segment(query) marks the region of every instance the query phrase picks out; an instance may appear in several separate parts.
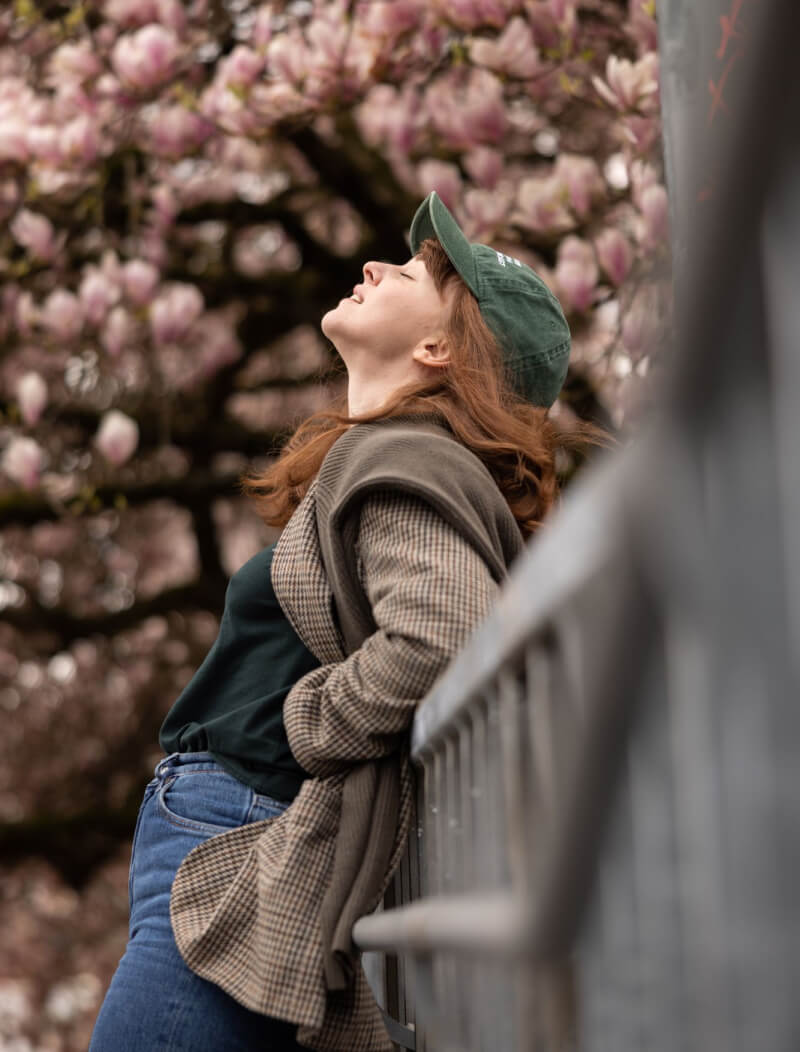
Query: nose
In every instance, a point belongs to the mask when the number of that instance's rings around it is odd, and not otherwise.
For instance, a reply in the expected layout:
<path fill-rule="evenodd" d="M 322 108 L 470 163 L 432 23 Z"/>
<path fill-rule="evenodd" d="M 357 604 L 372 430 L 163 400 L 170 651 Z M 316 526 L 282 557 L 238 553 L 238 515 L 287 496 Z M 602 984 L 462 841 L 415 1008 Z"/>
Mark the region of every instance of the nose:
<path fill-rule="evenodd" d="M 374 261 L 369 261 L 364 264 L 362 269 L 364 277 L 367 283 L 372 284 L 378 284 L 382 278 L 385 267 L 381 263 Z"/>

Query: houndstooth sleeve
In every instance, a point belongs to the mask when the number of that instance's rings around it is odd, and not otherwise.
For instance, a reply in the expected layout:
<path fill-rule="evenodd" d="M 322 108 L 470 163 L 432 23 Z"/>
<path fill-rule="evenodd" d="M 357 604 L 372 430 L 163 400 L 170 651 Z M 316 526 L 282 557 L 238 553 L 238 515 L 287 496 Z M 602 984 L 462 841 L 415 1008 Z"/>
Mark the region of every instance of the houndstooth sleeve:
<path fill-rule="evenodd" d="M 498 588 L 485 562 L 465 539 L 422 499 L 383 491 L 368 498 L 361 511 L 357 545 L 360 575 L 378 630 L 344 661 L 322 666 L 301 679 L 289 693 L 283 709 L 289 743 L 298 761 L 310 774 L 319 777 L 335 773 L 351 763 L 377 758 L 393 751 L 411 723 L 416 706 L 489 610 Z"/>

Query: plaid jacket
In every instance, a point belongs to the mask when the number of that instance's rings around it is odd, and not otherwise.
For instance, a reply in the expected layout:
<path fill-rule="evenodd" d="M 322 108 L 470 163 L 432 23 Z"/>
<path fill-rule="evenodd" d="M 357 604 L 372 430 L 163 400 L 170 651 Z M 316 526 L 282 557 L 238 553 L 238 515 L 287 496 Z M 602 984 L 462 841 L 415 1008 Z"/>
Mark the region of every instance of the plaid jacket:
<path fill-rule="evenodd" d="M 172 888 L 171 917 L 178 948 L 191 970 L 217 984 L 249 1009 L 298 1024 L 298 1042 L 316 1050 L 388 1052 L 393 1048 L 349 937 L 354 920 L 376 907 L 406 846 L 412 790 L 406 736 L 417 704 L 487 612 L 508 564 L 523 543 L 504 499 L 481 462 L 437 426 L 391 422 L 353 427 L 337 442 L 278 542 L 272 564 L 273 587 L 284 611 L 302 639 L 323 664 L 296 683 L 285 702 L 284 717 L 291 750 L 312 776 L 283 815 L 217 835 L 192 850 L 180 867 Z"/>

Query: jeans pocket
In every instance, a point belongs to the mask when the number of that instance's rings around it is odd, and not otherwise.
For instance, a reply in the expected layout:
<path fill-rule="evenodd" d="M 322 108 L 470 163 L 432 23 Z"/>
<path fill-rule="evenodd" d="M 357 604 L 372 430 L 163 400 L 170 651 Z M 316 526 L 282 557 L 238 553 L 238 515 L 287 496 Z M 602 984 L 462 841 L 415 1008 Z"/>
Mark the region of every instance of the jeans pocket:
<path fill-rule="evenodd" d="M 222 770 L 181 771 L 165 779 L 158 794 L 158 808 L 160 816 L 175 827 L 206 837 L 230 830 L 245 823 L 252 804 L 253 790 Z"/>

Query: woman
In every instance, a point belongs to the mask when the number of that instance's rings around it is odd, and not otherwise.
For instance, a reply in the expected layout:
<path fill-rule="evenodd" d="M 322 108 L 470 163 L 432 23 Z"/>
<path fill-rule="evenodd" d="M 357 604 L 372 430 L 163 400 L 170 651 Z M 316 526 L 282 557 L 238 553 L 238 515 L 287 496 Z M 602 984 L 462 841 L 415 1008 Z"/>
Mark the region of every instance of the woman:
<path fill-rule="evenodd" d="M 165 719 L 160 738 L 167 754 L 147 788 L 135 834 L 130 883 L 131 938 L 98 1018 L 91 1052 L 166 1050 L 392 1049 L 349 938 L 353 921 L 378 903 L 406 842 L 411 795 L 406 738 L 416 705 L 487 612 L 511 563 L 554 499 L 553 439 L 544 408 L 554 401 L 566 373 L 570 335 L 559 304 L 533 271 L 512 257 L 469 242 L 435 192 L 420 205 L 411 228 L 412 259 L 402 266 L 369 262 L 359 285 L 322 319 L 322 329 L 340 353 L 348 372 L 347 412 L 319 414 L 302 426 L 266 476 L 242 480 L 269 523 L 286 526 L 277 545 L 257 555 L 231 578 L 218 640 Z"/>

